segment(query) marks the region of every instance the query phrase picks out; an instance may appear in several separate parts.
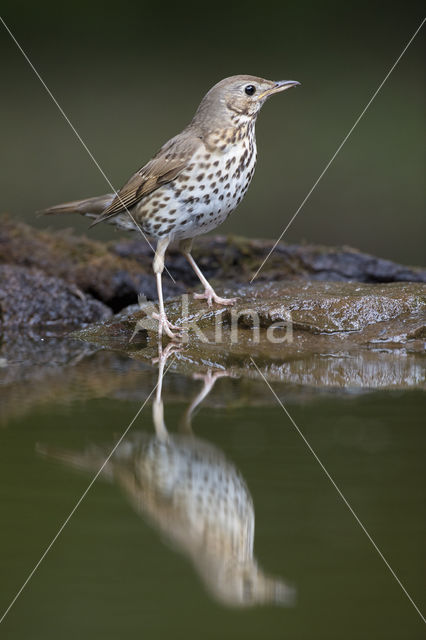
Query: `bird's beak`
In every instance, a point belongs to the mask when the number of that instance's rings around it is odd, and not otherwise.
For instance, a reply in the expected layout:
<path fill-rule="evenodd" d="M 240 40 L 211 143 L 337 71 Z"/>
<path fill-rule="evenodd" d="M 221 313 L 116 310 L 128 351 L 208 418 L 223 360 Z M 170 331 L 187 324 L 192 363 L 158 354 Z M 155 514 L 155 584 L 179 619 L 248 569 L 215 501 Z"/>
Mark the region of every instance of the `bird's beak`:
<path fill-rule="evenodd" d="M 300 85 L 299 81 L 288 80 L 283 81 L 277 81 L 273 87 L 263 92 L 258 98 L 259 99 L 273 95 L 273 94 L 281 92 L 293 87 Z"/>

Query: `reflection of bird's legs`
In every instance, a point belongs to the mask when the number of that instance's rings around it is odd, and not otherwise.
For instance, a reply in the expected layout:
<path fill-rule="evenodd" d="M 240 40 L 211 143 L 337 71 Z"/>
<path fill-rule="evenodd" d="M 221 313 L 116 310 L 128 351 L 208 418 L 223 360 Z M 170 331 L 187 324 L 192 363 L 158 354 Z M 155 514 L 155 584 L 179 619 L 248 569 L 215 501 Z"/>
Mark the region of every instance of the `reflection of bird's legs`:
<path fill-rule="evenodd" d="M 181 241 L 179 247 L 185 257 L 204 287 L 205 291 L 201 294 L 194 293 L 194 298 L 199 299 L 206 299 L 208 306 L 211 306 L 212 302 L 223 305 L 231 305 L 236 302 L 237 298 L 223 298 L 217 295 L 212 287 L 196 263 L 191 254 L 192 243 L 192 239 L 186 239 Z"/>
<path fill-rule="evenodd" d="M 163 349 L 161 341 L 158 345 L 158 356 L 152 359 L 152 364 L 159 363 L 159 367 L 161 366 L 163 371 L 166 362 L 169 357 L 176 354 L 176 353 L 180 352 L 183 347 L 182 343 L 177 343 L 171 342 L 167 344 L 163 351 Z"/>
<path fill-rule="evenodd" d="M 162 332 L 164 328 L 164 331 L 171 339 L 175 339 L 180 338 L 178 334 L 173 333 L 172 329 L 179 330 L 179 327 L 175 326 L 168 320 L 164 307 L 162 285 L 162 273 L 164 269 L 164 258 L 169 242 L 169 238 L 164 238 L 159 240 L 157 246 L 153 263 L 153 269 L 156 277 L 159 308 L 159 313 L 153 313 L 151 316 L 159 321 L 158 331 L 159 341 L 161 341 Z"/>
<path fill-rule="evenodd" d="M 193 374 L 193 378 L 202 380 L 204 383 L 202 388 L 195 398 L 193 400 L 183 415 L 180 426 L 182 431 L 187 433 L 192 434 L 192 419 L 194 411 L 209 394 L 213 388 L 217 379 L 224 377 L 229 377 L 231 374 L 225 371 L 214 371 L 209 370 L 204 374 Z"/>
<path fill-rule="evenodd" d="M 180 346 L 170 342 L 163 351 L 161 341 L 159 341 L 158 348 L 158 357 L 152 360 L 153 363 L 158 362 L 158 378 L 156 390 L 156 395 L 152 405 L 153 411 L 153 421 L 157 437 L 162 440 L 167 440 L 168 436 L 167 428 L 164 422 L 164 407 L 162 399 L 162 388 L 164 373 L 164 368 L 168 358 L 176 353 L 180 348 Z"/>

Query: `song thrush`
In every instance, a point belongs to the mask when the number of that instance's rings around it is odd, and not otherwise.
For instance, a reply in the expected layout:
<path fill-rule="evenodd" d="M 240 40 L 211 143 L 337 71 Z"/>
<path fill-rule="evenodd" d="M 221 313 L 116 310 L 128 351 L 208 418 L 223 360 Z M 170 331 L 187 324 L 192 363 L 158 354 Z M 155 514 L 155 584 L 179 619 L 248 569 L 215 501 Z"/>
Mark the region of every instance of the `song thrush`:
<path fill-rule="evenodd" d="M 228 375 L 225 370 L 196 375 L 205 383 L 187 409 L 179 431 L 169 431 L 164 420 L 162 385 L 167 358 L 173 355 L 178 345 L 170 342 L 164 351 L 159 353 L 158 381 L 152 407 L 155 435 L 150 435 L 146 430 L 128 435 L 111 450 L 111 445 L 103 446 L 90 444 L 83 452 L 43 445 L 37 445 L 37 453 L 80 470 L 93 471 L 101 469 L 103 477 L 120 485 L 138 513 L 143 516 L 161 533 L 161 537 L 190 560 L 212 596 L 228 606 L 251 606 L 259 604 L 293 605 L 296 594 L 295 589 L 282 579 L 266 574 L 259 565 L 254 555 L 255 511 L 252 497 L 240 472 L 215 445 L 195 435 L 192 430 L 192 417 L 196 408 L 210 392 L 218 378 Z"/>
<path fill-rule="evenodd" d="M 217 295 L 191 256 L 192 238 L 213 229 L 223 222 L 242 200 L 248 188 L 255 169 L 256 157 L 255 123 L 259 110 L 269 97 L 299 84 L 295 81 L 271 81 L 248 75 L 238 75 L 224 79 L 211 88 L 201 102 L 190 124 L 179 134 L 164 144 L 154 158 L 135 173 L 119 192 L 55 206 L 45 210 L 45 214 L 78 213 L 95 218 L 94 224 L 106 221 L 126 230 L 140 229 L 157 243 L 153 266 L 157 282 L 159 305 L 159 336 L 163 330 L 171 338 L 176 338 L 176 327 L 169 322 L 164 309 L 161 281 L 166 250 L 171 241 L 179 241 L 180 248 L 205 288 L 205 292 L 194 296 L 206 299 L 208 304 L 231 304 L 236 300 L 222 298 Z"/>

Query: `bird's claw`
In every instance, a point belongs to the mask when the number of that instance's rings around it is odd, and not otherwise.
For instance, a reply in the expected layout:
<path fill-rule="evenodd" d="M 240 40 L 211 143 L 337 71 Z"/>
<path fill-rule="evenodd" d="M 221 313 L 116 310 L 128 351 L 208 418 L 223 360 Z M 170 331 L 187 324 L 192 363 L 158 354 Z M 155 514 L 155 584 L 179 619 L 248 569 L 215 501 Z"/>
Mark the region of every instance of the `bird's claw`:
<path fill-rule="evenodd" d="M 170 322 L 167 317 L 165 313 L 153 313 L 152 318 L 158 321 L 158 334 L 160 338 L 163 332 L 172 340 L 181 340 L 182 328 L 175 325 Z M 174 329 L 177 333 L 173 333 Z"/>
<path fill-rule="evenodd" d="M 233 305 L 237 300 L 237 298 L 223 298 L 217 295 L 212 288 L 206 288 L 203 294 L 194 293 L 194 299 L 205 299 L 209 307 L 214 303 L 221 305 Z"/>
<path fill-rule="evenodd" d="M 231 373 L 225 370 L 215 371 L 208 369 L 206 373 L 194 373 L 191 377 L 195 380 L 201 380 L 205 383 L 210 384 L 223 377 L 232 377 Z"/>
<path fill-rule="evenodd" d="M 151 360 L 152 364 L 156 364 L 161 362 L 165 362 L 171 356 L 176 354 L 182 350 L 183 346 L 179 343 L 169 342 L 163 351 L 160 343 L 159 350 L 159 355 Z"/>

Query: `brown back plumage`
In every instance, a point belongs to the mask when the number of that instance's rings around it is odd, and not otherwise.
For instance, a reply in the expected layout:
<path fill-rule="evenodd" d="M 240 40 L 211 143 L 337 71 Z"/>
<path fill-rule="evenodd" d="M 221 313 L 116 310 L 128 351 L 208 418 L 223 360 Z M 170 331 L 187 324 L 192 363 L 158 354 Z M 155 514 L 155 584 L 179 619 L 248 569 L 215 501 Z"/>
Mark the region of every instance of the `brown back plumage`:
<path fill-rule="evenodd" d="M 192 126 L 188 128 L 167 142 L 159 151 L 156 156 L 134 174 L 118 193 L 110 204 L 95 221 L 91 227 L 123 211 L 132 207 L 145 196 L 167 183 L 172 181 L 187 167 L 192 157 L 201 144 L 201 138 L 194 132 Z"/>

